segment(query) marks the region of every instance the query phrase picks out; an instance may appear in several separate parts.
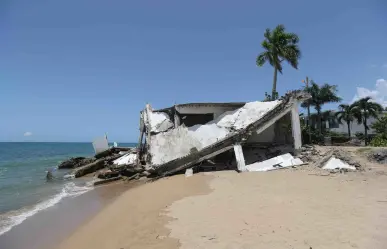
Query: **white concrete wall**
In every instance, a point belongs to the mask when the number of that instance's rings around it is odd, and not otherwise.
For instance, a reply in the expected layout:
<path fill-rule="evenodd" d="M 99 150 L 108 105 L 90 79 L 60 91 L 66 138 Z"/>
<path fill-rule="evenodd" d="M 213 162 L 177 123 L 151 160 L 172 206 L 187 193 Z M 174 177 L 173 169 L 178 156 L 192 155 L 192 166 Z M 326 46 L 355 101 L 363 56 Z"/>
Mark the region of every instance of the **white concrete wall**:
<path fill-rule="evenodd" d="M 363 124 L 358 124 L 357 121 L 353 121 L 350 125 L 351 129 L 351 136 L 355 136 L 356 131 L 357 132 L 361 132 L 364 133 L 364 128 Z M 348 133 L 347 123 L 344 121 L 343 120 L 343 124 L 339 124 L 339 128 L 330 128 L 331 131 L 342 133 Z M 373 134 L 376 132 L 371 128 L 371 124 L 375 122 L 377 120 L 373 118 L 369 118 L 368 120 L 367 118 L 367 124 L 369 127 L 368 134 Z"/>
<path fill-rule="evenodd" d="M 274 125 L 272 125 L 265 130 L 262 133 L 258 134 L 255 132 L 251 135 L 247 142 L 258 143 L 258 142 L 262 143 L 266 143 L 273 142 L 275 137 L 274 129 Z"/>

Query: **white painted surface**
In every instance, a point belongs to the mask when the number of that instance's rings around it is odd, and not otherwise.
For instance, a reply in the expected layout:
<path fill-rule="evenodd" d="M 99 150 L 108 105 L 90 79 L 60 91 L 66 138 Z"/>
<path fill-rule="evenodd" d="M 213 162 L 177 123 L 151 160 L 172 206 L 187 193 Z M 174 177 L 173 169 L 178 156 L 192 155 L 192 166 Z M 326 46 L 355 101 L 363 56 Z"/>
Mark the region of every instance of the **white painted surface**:
<path fill-rule="evenodd" d="M 291 120 L 292 132 L 294 140 L 294 148 L 297 150 L 301 148 L 302 144 L 301 131 L 299 114 L 298 109 L 298 103 L 294 103 L 291 112 Z"/>
<path fill-rule="evenodd" d="M 242 146 L 240 144 L 236 144 L 235 146 L 234 144 L 234 150 L 235 156 L 237 163 L 237 167 L 240 172 L 246 171 L 244 155 L 243 153 Z"/>
<path fill-rule="evenodd" d="M 137 158 L 137 154 L 127 154 L 113 161 L 113 164 L 118 165 L 125 165 L 134 164 L 136 162 Z"/>
<path fill-rule="evenodd" d="M 107 138 L 105 135 L 104 137 L 100 137 L 95 139 L 92 144 L 94 149 L 96 155 L 97 154 L 104 151 L 109 149 Z"/>
<path fill-rule="evenodd" d="M 255 132 L 249 137 L 248 142 L 254 143 L 255 142 L 259 142 L 264 143 L 273 142 L 275 138 L 275 134 L 274 125 L 272 125 L 260 133 Z"/>
<path fill-rule="evenodd" d="M 148 121 L 150 122 L 151 132 L 156 132 L 156 133 L 165 131 L 174 126 L 174 125 L 166 113 L 159 112 L 149 112 L 148 115 L 150 120 Z"/>
<path fill-rule="evenodd" d="M 231 127 L 237 130 L 245 128 L 250 124 L 262 117 L 266 113 L 271 110 L 282 101 L 276 100 L 278 101 L 264 102 L 258 102 L 260 101 L 246 103 L 245 106 L 234 111 L 227 112 L 219 116 L 218 119 L 217 125 L 221 127 Z"/>
<path fill-rule="evenodd" d="M 286 154 L 281 155 L 264 161 L 246 165 L 246 170 L 249 171 L 267 171 L 274 170 L 285 167 L 297 166 L 298 165 L 303 164 L 303 162 L 298 158 L 294 158 L 290 153 L 286 153 Z M 278 167 L 274 167 L 275 165 L 279 165 Z"/>
<path fill-rule="evenodd" d="M 350 165 L 346 163 L 341 160 L 336 158 L 333 155 L 322 168 L 327 170 L 338 169 L 345 169 L 356 170 L 356 167 Z"/>
<path fill-rule="evenodd" d="M 191 177 L 193 174 L 193 169 L 191 168 L 187 169 L 186 169 L 185 173 L 185 177 Z"/>
<path fill-rule="evenodd" d="M 151 141 L 150 152 L 152 156 L 152 164 L 157 165 L 162 164 L 169 161 L 189 154 L 194 147 L 198 151 L 224 138 L 232 132 L 238 130 L 245 128 L 250 124 L 260 119 L 265 114 L 271 110 L 282 101 L 264 102 L 249 102 L 244 106 L 234 111 L 224 113 L 214 120 L 204 125 L 196 125 L 188 128 L 182 126 L 151 136 Z"/>

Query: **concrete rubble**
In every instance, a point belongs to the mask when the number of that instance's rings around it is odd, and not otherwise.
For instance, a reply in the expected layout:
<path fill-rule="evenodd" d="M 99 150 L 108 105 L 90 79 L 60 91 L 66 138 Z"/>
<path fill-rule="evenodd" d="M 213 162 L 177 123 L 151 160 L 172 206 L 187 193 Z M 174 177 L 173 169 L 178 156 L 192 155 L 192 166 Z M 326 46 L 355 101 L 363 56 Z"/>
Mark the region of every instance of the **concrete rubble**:
<path fill-rule="evenodd" d="M 205 164 L 209 160 L 219 161 L 220 156 L 226 161 L 229 155 L 228 151 L 235 151 L 234 161 L 238 171 L 245 171 L 246 166 L 244 152 L 255 145 L 269 144 L 275 146 L 283 144 L 291 144 L 294 150 L 298 150 L 301 146 L 301 135 L 298 108 L 298 104 L 311 96 L 301 91 L 294 91 L 288 93 L 279 100 L 268 102 L 230 103 L 196 103 L 179 105 L 159 110 L 153 110 L 149 103 L 140 115 L 140 134 L 138 151 L 139 155 L 139 160 L 149 173 L 153 175 L 164 176 L 176 173 L 199 164 Z M 164 113 L 159 115 L 154 119 L 155 113 Z"/>
<path fill-rule="evenodd" d="M 302 145 L 298 105 L 303 101 L 310 98 L 309 94 L 302 91 L 293 91 L 288 93 L 278 100 L 269 102 L 227 103 L 193 103 L 177 105 L 155 111 L 148 103 L 140 115 L 140 134 L 137 148 L 122 148 L 116 147 L 105 150 L 99 150 L 95 157 L 90 159 L 76 158 L 63 163 L 68 168 L 74 168 L 75 177 L 98 171 L 97 175 L 101 180 L 98 184 L 124 178 L 128 179 L 159 178 L 178 173 L 185 173 L 187 178 L 197 171 L 233 169 L 239 172 L 250 171 L 268 171 L 286 168 L 292 168 L 305 165 L 331 171 L 359 170 L 363 167 L 345 151 L 335 148 L 322 152 L 318 150 L 314 146 Z M 100 140 L 98 146 L 103 143 Z"/>
<path fill-rule="evenodd" d="M 303 160 L 302 162 L 301 159 L 293 157 L 290 153 L 287 153 L 261 162 L 253 163 L 255 164 L 246 165 L 246 169 L 250 172 L 255 171 L 269 171 L 279 169 L 281 168 L 292 167 L 298 166 L 303 164 Z"/>

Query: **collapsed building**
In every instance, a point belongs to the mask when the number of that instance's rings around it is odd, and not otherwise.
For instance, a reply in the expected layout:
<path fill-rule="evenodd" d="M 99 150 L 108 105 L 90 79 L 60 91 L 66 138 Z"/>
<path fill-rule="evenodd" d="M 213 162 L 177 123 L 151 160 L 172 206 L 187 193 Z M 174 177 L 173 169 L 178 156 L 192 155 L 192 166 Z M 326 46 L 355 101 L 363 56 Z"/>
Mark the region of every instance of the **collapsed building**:
<path fill-rule="evenodd" d="M 268 102 L 226 103 L 199 103 L 179 104 L 163 109 L 153 110 L 149 103 L 140 114 L 140 133 L 136 155 L 130 160 L 150 173 L 165 176 L 170 175 L 192 167 L 203 168 L 210 167 L 214 169 L 234 169 L 240 171 L 264 171 L 277 166 L 293 165 L 295 159 L 289 153 L 296 155 L 302 146 L 300 122 L 298 108 L 299 104 L 311 97 L 308 93 L 301 91 L 289 92 L 280 99 Z M 269 164 L 263 161 L 273 158 Z M 274 159 L 282 154 L 286 154 L 278 159 Z"/>

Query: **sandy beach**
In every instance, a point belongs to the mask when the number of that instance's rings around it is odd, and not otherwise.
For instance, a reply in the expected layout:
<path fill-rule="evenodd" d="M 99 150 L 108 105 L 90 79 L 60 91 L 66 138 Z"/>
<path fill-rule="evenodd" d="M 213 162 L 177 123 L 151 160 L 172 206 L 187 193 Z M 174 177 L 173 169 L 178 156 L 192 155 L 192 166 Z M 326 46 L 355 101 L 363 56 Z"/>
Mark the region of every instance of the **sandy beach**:
<path fill-rule="evenodd" d="M 89 221 L 78 229 L 57 248 L 63 249 L 88 248 L 114 249 L 119 248 L 285 248 L 385 248 L 387 241 L 387 176 L 381 173 L 357 173 L 322 175 L 317 175 L 307 171 L 282 171 L 259 173 L 239 173 L 227 171 L 197 174 L 187 179 L 182 175 L 174 176 L 128 190 Z"/>

